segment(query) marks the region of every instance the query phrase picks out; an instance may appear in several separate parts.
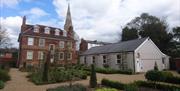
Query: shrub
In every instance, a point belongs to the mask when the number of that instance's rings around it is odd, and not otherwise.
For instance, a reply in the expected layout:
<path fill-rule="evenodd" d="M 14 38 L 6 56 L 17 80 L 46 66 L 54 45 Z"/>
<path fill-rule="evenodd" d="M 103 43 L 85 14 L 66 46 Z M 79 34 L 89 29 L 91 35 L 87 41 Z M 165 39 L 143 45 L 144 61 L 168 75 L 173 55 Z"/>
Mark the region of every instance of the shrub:
<path fill-rule="evenodd" d="M 151 71 L 146 72 L 145 76 L 147 80 L 154 81 L 159 81 L 159 80 L 161 77 L 161 73 L 160 72 L 155 70 L 151 70 Z"/>
<path fill-rule="evenodd" d="M 37 85 L 42 84 L 43 84 L 42 75 L 40 72 L 36 72 L 38 73 L 34 72 L 29 75 L 31 81 Z"/>
<path fill-rule="evenodd" d="M 10 77 L 7 71 L 3 70 L 0 69 L 0 80 L 5 82 L 11 79 L 10 78 Z"/>
<path fill-rule="evenodd" d="M 4 82 L 0 80 L 0 89 L 3 89 L 4 87 Z"/>
<path fill-rule="evenodd" d="M 125 85 L 125 86 L 124 90 L 127 91 L 138 91 L 138 87 L 136 85 L 132 84 L 129 84 Z"/>
<path fill-rule="evenodd" d="M 157 83 L 146 81 L 137 81 L 133 83 L 135 84 L 139 87 L 145 87 L 150 88 L 159 89 L 163 91 L 179 91 L 180 89 L 180 87 L 172 85 L 163 84 Z"/>
<path fill-rule="evenodd" d="M 128 69 L 129 70 L 117 70 L 109 68 L 96 68 L 96 72 L 100 73 L 109 74 L 133 74 L 132 70 Z"/>
<path fill-rule="evenodd" d="M 145 75 L 146 79 L 152 81 L 157 81 L 171 83 L 176 84 L 180 84 L 180 77 L 177 77 L 173 76 L 173 74 L 169 72 L 160 71 L 150 70 L 152 71 L 148 71 Z"/>
<path fill-rule="evenodd" d="M 85 86 L 84 86 L 80 84 L 76 84 L 74 85 L 70 86 L 72 87 L 65 85 L 67 86 L 62 86 L 55 88 L 47 89 L 47 91 L 87 91 Z"/>
<path fill-rule="evenodd" d="M 164 82 L 172 83 L 176 84 L 180 84 L 180 77 L 174 76 L 170 76 L 172 77 L 167 77 L 165 81 Z"/>
<path fill-rule="evenodd" d="M 94 90 L 96 91 L 119 91 L 117 89 L 111 88 L 100 88 L 98 89 Z"/>
<path fill-rule="evenodd" d="M 50 68 L 48 72 L 48 80 L 46 81 L 43 80 L 43 75 L 42 77 L 43 72 L 34 72 L 29 75 L 31 81 L 38 85 L 43 84 L 53 83 L 60 82 L 68 81 L 73 80 L 86 79 L 87 77 L 87 75 L 85 71 L 81 70 L 73 69 L 69 69 L 57 68 L 53 67 L 55 68 Z"/>
<path fill-rule="evenodd" d="M 119 82 L 113 81 L 106 79 L 102 79 L 101 84 L 108 87 L 119 89 L 123 90 L 125 86 L 125 84 Z"/>
<path fill-rule="evenodd" d="M 97 86 L 97 80 L 95 68 L 93 64 L 91 65 L 91 69 L 90 82 L 90 87 L 94 88 L 95 87 Z"/>

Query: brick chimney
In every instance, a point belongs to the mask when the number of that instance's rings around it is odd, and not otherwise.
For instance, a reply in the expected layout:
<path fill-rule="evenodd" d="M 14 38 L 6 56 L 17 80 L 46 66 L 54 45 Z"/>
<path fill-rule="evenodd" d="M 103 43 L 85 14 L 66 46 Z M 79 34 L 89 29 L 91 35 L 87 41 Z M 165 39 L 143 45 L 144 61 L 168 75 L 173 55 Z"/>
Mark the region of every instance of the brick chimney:
<path fill-rule="evenodd" d="M 87 41 L 82 38 L 81 41 L 80 46 L 79 50 L 80 48 L 80 52 L 83 52 L 87 50 L 88 48 L 88 43 L 86 42 Z"/>

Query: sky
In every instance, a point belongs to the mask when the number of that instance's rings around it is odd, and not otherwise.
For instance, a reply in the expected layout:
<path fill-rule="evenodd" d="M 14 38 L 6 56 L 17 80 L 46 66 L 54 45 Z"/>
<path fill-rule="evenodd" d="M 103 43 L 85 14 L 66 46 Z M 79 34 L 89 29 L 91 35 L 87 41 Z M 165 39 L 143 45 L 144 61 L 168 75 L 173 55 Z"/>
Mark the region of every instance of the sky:
<path fill-rule="evenodd" d="M 170 29 L 177 26 L 180 26 L 180 0 L 0 0 L 0 24 L 5 28 L 6 28 L 12 43 L 13 43 L 13 47 L 18 47 L 18 41 L 17 43 L 18 36 L 20 32 L 20 27 L 22 23 L 22 17 L 25 16 L 27 17 L 27 24 L 33 24 L 31 25 L 40 24 L 55 27 L 63 29 L 64 24 L 68 5 L 69 2 L 70 4 L 71 13 L 74 30 L 79 37 L 79 38 L 83 38 L 89 40 L 97 40 L 107 42 L 112 42 L 110 43 L 116 42 L 120 39 L 119 35 L 120 35 L 123 27 L 134 18 L 139 16 L 143 13 L 148 13 L 151 15 L 159 17 L 161 19 L 165 19 L 169 25 Z"/>

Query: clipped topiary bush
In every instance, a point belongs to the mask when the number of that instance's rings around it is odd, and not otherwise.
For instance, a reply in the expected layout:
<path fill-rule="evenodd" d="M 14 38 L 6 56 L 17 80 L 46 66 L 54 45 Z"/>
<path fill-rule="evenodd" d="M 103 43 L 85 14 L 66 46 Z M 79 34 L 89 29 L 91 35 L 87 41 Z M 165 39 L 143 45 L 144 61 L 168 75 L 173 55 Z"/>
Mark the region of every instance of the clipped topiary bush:
<path fill-rule="evenodd" d="M 89 84 L 90 82 L 90 87 L 95 88 L 97 85 L 97 80 L 95 68 L 93 64 L 91 66 L 91 71 L 90 80 Z"/>
<path fill-rule="evenodd" d="M 158 81 L 161 77 L 161 73 L 160 72 L 155 70 L 151 70 L 151 71 L 146 72 L 145 77 L 147 80 L 154 81 Z"/>

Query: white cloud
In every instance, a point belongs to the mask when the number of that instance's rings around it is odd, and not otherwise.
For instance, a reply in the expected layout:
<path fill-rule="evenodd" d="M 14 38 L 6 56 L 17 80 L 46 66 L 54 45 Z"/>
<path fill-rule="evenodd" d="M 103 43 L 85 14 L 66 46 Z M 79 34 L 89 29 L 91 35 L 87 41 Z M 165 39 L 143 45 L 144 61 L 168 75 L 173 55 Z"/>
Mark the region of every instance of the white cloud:
<path fill-rule="evenodd" d="M 22 18 L 19 16 L 16 16 L 12 17 L 5 17 L 7 18 L 0 17 L 2 27 L 3 26 L 6 30 L 7 28 L 8 35 L 11 40 L 11 42 L 12 42 L 14 47 L 18 47 L 18 41 L 17 43 L 19 33 L 20 31 L 20 27 L 22 23 Z"/>
<path fill-rule="evenodd" d="M 17 5 L 20 1 L 21 0 L 0 0 L 0 7 L 11 7 L 11 8 Z"/>
<path fill-rule="evenodd" d="M 141 14 L 145 12 L 158 17 L 160 18 L 162 17 L 166 17 L 167 21 L 170 25 L 170 27 L 174 27 L 175 26 L 180 25 L 180 12 L 179 14 L 180 8 L 180 1 L 178 0 L 127 0 L 79 0 L 71 0 L 70 4 L 72 17 L 75 30 L 79 36 L 85 38 L 85 39 L 100 40 L 110 42 L 114 42 L 118 40 L 118 35 L 121 31 L 121 27 L 125 25 L 125 24 Z M 66 0 L 53 0 L 53 3 L 60 18 L 64 18 L 65 19 L 67 8 L 67 4 Z"/>
<path fill-rule="evenodd" d="M 31 8 L 30 10 L 26 10 L 21 12 L 22 15 L 27 15 L 31 18 L 33 19 L 37 19 L 37 18 L 48 15 L 48 13 L 41 9 L 37 7 L 33 7 L 35 8 Z"/>

